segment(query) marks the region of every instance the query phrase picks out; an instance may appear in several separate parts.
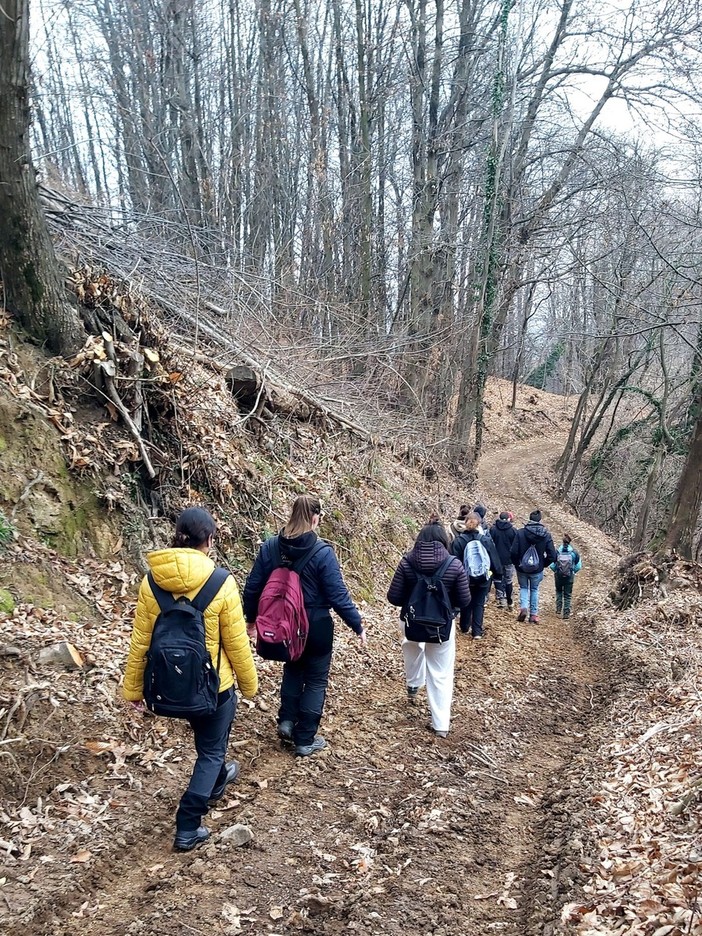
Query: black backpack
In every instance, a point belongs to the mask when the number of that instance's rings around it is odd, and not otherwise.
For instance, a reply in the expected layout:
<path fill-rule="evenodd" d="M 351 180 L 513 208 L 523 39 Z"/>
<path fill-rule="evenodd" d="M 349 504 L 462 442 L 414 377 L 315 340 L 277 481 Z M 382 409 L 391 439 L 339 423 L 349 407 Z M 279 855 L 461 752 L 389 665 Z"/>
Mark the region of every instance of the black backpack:
<path fill-rule="evenodd" d="M 193 600 L 182 597 L 176 600 L 173 595 L 159 587 L 149 572 L 148 581 L 160 609 L 153 631 L 144 674 L 144 696 L 147 707 L 156 714 L 170 717 L 183 718 L 211 715 L 217 710 L 219 687 L 219 667 L 221 655 L 221 637 L 216 669 L 206 646 L 204 611 L 220 590 L 229 573 L 226 569 L 216 568 Z"/>
<path fill-rule="evenodd" d="M 441 579 L 454 558 L 450 555 L 431 576 L 424 575 L 411 563 L 409 563 L 418 578 L 404 607 L 402 616 L 405 623 L 405 635 L 407 639 L 416 642 L 441 643 L 449 640 L 453 623 L 453 611 L 446 587 Z"/>

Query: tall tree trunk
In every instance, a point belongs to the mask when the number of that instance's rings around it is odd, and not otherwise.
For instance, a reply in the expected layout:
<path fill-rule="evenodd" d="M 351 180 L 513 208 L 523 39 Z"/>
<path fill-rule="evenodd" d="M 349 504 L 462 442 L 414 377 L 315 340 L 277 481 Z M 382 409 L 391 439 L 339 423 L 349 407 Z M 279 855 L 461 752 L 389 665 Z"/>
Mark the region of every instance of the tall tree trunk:
<path fill-rule="evenodd" d="M 702 390 L 696 398 L 696 410 L 698 414 L 685 463 L 675 493 L 664 548 L 673 549 L 686 558 L 698 561 L 702 558 L 702 538 L 700 534 L 700 516 L 702 505 Z"/>
<path fill-rule="evenodd" d="M 73 353 L 83 344 L 84 332 L 77 310 L 70 302 L 48 232 L 39 201 L 35 173 L 30 154 L 30 116 L 28 95 L 29 77 L 29 37 L 28 0 L 4 0 L 0 18 L 0 274 L 3 280 L 7 307 L 32 335 L 58 353 L 66 355 Z"/>

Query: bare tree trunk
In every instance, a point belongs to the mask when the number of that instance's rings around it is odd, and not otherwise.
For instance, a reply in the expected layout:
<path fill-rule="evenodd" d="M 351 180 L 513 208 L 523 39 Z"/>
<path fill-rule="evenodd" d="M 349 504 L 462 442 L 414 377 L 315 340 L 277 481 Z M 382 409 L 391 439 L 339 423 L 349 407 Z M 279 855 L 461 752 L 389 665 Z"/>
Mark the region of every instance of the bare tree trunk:
<path fill-rule="evenodd" d="M 30 117 L 28 95 L 29 62 L 28 42 L 29 28 L 27 0 L 4 0 L 0 18 L 0 273 L 3 279 L 7 307 L 32 335 L 55 351 L 65 355 L 75 352 L 83 344 L 84 332 L 77 310 L 70 302 L 39 203 L 35 174 L 29 147 L 29 131 Z"/>
<path fill-rule="evenodd" d="M 686 558 L 699 561 L 702 556 L 702 543 L 700 533 L 700 516 L 702 504 L 702 391 L 696 398 L 696 410 L 698 414 L 689 449 L 677 487 L 672 507 L 667 535 L 664 544 L 664 548 L 673 549 Z"/>

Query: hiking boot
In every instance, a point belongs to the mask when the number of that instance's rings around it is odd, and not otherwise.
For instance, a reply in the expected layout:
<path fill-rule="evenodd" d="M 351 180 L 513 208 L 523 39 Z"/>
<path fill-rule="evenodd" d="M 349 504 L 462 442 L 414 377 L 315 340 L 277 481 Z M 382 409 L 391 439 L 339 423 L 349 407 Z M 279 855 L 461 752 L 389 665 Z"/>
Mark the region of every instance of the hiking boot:
<path fill-rule="evenodd" d="M 174 849 L 178 851 L 189 851 L 204 843 L 209 837 L 210 833 L 205 827 L 201 826 L 195 830 L 177 831 L 174 841 Z"/>
<path fill-rule="evenodd" d="M 483 635 L 481 634 L 476 634 L 472 635 L 472 637 L 473 640 L 481 640 L 483 639 Z"/>
<path fill-rule="evenodd" d="M 283 720 L 278 723 L 277 730 L 278 737 L 284 742 L 291 743 L 293 738 L 294 723 L 289 720 Z"/>
<path fill-rule="evenodd" d="M 438 730 L 434 730 L 434 735 L 438 738 L 444 739 L 448 737 L 449 732 L 448 731 Z"/>
<path fill-rule="evenodd" d="M 529 623 L 535 624 L 539 624 L 540 623 L 539 616 L 537 615 L 531 615 L 529 618 Z"/>
<path fill-rule="evenodd" d="M 413 704 L 416 702 L 420 686 L 411 686 L 407 685 L 407 691 L 408 701 Z"/>
<path fill-rule="evenodd" d="M 520 623 L 526 621 L 528 614 L 528 610 L 525 608 L 520 608 L 520 610 L 517 619 Z"/>
<path fill-rule="evenodd" d="M 556 612 L 557 614 L 561 614 L 563 609 L 562 610 L 562 605 L 557 603 L 556 606 Z"/>
<path fill-rule="evenodd" d="M 232 761 L 226 765 L 226 773 L 223 781 L 218 784 L 213 790 L 209 798 L 209 803 L 215 802 L 223 797 L 226 787 L 238 778 L 240 771 L 240 767 L 238 761 Z"/>
<path fill-rule="evenodd" d="M 508 601 L 506 605 L 506 608 L 508 612 L 512 612 L 514 609 L 514 605 L 513 603 Z"/>
<path fill-rule="evenodd" d="M 317 735 L 309 745 L 295 745 L 295 755 L 297 756 L 304 757 L 312 755 L 320 751 L 326 747 L 326 741 L 321 735 Z"/>
<path fill-rule="evenodd" d="M 570 610 L 567 610 L 563 612 L 563 620 L 568 620 L 570 617 Z"/>
<path fill-rule="evenodd" d="M 500 598 L 498 602 L 498 606 L 502 609 L 506 609 L 508 608 L 508 604 L 506 598 Z"/>

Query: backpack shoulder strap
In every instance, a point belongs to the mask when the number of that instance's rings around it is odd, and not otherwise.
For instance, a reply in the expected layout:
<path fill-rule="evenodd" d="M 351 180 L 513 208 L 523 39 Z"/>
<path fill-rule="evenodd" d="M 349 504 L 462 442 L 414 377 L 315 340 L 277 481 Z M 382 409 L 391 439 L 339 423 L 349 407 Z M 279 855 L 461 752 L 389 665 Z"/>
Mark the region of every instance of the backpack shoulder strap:
<path fill-rule="evenodd" d="M 150 570 L 147 576 L 148 583 L 155 598 L 159 606 L 161 612 L 165 611 L 174 606 L 176 601 L 173 595 L 160 587 L 155 581 L 152 573 Z"/>
<path fill-rule="evenodd" d="M 196 609 L 202 612 L 206 609 L 218 593 L 226 580 L 230 574 L 228 570 L 222 567 L 216 567 L 191 603 Z"/>
<path fill-rule="evenodd" d="M 304 555 L 304 556 L 290 567 L 300 576 L 305 567 L 312 558 L 324 548 L 330 545 L 320 537 Z"/>
<path fill-rule="evenodd" d="M 439 580 L 443 579 L 443 577 L 449 566 L 455 557 L 450 555 L 443 561 L 443 562 L 434 574 L 437 579 Z"/>

